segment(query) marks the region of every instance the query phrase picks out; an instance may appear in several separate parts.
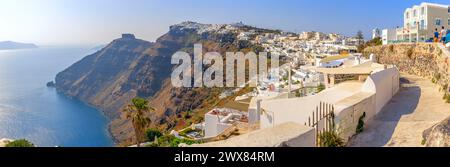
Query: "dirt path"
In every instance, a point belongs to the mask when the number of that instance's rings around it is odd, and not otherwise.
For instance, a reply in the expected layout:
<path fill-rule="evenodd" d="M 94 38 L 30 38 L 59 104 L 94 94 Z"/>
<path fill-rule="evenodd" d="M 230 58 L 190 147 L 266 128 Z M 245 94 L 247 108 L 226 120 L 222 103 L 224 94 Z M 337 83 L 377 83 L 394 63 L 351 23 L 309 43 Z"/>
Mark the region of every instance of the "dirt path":
<path fill-rule="evenodd" d="M 442 97 L 442 92 L 439 92 L 439 88 L 428 79 L 426 79 L 411 75 L 402 75 L 402 87 L 400 91 L 380 112 L 373 120 L 366 123 L 365 131 L 356 136 L 349 142 L 349 146 L 356 147 L 360 146 L 365 147 L 376 147 L 383 146 L 394 147 L 411 146 L 416 147 L 421 146 L 422 136 L 422 132 L 428 128 L 450 116 L 450 104 L 445 103 Z"/>

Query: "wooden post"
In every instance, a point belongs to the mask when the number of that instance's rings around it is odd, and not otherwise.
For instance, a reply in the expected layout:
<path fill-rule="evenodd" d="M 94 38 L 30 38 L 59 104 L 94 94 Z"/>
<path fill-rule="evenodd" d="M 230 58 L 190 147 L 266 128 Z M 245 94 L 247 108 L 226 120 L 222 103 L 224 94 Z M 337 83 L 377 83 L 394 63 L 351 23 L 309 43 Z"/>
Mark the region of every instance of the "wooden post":
<path fill-rule="evenodd" d="M 311 117 L 308 117 L 308 126 L 311 127 Z"/>

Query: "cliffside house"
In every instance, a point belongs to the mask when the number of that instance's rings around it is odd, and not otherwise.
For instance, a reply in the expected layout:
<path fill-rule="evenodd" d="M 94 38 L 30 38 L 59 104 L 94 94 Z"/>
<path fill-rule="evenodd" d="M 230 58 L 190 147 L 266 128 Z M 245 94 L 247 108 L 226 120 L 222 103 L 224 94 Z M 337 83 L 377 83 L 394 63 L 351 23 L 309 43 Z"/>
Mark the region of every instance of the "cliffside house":
<path fill-rule="evenodd" d="M 232 109 L 224 108 L 216 108 L 206 113 L 204 118 L 205 120 L 204 132 L 205 138 L 211 138 L 219 136 L 227 130 L 242 123 L 248 123 L 248 117 L 247 113 L 246 113 Z"/>

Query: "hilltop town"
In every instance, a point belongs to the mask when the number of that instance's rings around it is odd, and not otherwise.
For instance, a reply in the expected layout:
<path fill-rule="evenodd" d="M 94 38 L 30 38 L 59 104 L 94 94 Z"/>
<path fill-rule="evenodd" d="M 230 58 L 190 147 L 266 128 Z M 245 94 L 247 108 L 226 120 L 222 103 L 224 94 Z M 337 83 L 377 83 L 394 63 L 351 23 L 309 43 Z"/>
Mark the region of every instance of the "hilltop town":
<path fill-rule="evenodd" d="M 425 38 L 433 35 L 434 27 L 442 25 L 440 17 L 448 18 L 447 5 L 424 3 L 405 10 L 405 27 L 395 35 L 388 30 L 373 29 L 372 40 L 365 43 L 376 44 L 365 48 L 360 54 L 358 48 L 365 42 L 355 37 L 348 38 L 338 34 L 326 34 L 318 32 L 303 32 L 298 34 L 285 32 L 260 34 L 254 31 L 240 32 L 237 39 L 260 45 L 268 52 L 288 56 L 288 65 L 280 69 L 284 80 L 261 82 L 259 86 L 249 93 L 235 97 L 235 101 L 226 107 L 213 109 L 205 114 L 204 121 L 181 130 L 172 132 L 177 138 L 185 138 L 207 142 L 196 146 L 266 146 L 270 147 L 277 146 L 329 146 L 331 138 L 340 138 L 332 141 L 337 146 L 449 146 L 446 131 L 450 114 L 449 79 L 449 44 L 441 43 L 433 43 Z M 427 25 L 422 19 L 423 26 L 417 31 L 411 31 L 418 27 L 410 25 L 411 20 L 419 20 L 418 10 L 422 13 L 420 18 L 426 18 L 430 21 Z M 231 96 L 233 92 L 225 92 L 223 97 Z"/>

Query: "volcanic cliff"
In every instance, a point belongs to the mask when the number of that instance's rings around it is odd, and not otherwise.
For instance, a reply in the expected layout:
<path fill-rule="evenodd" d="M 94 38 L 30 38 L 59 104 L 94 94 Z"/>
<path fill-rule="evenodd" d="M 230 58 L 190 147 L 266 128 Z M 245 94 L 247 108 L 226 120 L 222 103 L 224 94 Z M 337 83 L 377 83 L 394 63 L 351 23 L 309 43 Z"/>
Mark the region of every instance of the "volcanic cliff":
<path fill-rule="evenodd" d="M 129 120 L 125 119 L 121 113 L 124 106 L 133 98 L 138 96 L 149 99 L 150 103 L 156 110 L 147 115 L 151 120 L 151 127 L 158 128 L 164 131 L 168 131 L 178 126 L 184 126 L 189 123 L 202 119 L 194 115 L 201 115 L 203 111 L 208 109 L 219 103 L 218 97 L 224 88 L 173 88 L 170 82 L 170 75 L 174 67 L 171 63 L 171 56 L 178 51 L 185 51 L 192 54 L 194 44 L 199 43 L 203 44 L 203 52 L 214 51 L 225 55 L 225 51 L 243 51 L 250 50 L 259 51 L 263 48 L 237 40 L 237 33 L 251 29 L 259 31 L 270 31 L 247 26 L 219 25 L 202 24 L 191 22 L 183 22 L 183 23 L 171 26 L 169 32 L 163 35 L 153 43 L 138 39 L 130 34 L 123 35 L 123 37 L 115 40 L 99 51 L 82 59 L 58 74 L 55 80 L 55 86 L 58 91 L 101 109 L 111 120 L 110 131 L 115 139 L 119 142 L 131 142 L 133 133 Z"/>

